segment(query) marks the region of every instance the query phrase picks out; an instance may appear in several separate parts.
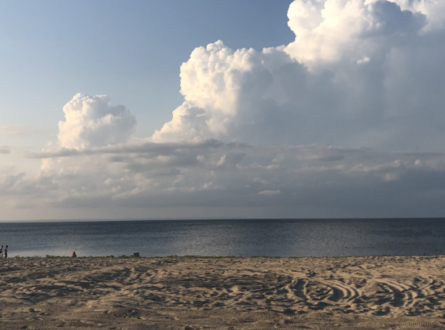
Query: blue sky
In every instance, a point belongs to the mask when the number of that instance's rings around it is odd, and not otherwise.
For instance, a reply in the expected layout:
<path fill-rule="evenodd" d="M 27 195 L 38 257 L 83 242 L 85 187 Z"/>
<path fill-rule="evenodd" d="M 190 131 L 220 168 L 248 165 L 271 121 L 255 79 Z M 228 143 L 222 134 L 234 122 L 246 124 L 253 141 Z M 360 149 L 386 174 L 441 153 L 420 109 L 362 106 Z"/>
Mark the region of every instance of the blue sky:
<path fill-rule="evenodd" d="M 445 216 L 445 129 L 445 2 L 416 0 L 246 0 L 238 1 L 180 0 L 120 1 L 113 0 L 77 1 L 14 1 L 0 1 L 0 96 L 0 220 L 53 219 L 160 218 L 304 218 Z"/>

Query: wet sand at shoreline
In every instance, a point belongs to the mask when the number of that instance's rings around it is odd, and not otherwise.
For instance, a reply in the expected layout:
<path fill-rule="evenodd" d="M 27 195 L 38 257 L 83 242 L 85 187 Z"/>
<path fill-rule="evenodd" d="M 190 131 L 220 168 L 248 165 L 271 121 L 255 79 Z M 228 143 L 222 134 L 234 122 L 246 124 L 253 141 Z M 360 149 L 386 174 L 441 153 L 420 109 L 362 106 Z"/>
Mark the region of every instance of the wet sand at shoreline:
<path fill-rule="evenodd" d="M 445 256 L 431 257 L 358 257 L 336 258 L 136 258 L 14 258 L 0 261 L 0 329 L 239 329 L 411 329 L 445 328 Z"/>

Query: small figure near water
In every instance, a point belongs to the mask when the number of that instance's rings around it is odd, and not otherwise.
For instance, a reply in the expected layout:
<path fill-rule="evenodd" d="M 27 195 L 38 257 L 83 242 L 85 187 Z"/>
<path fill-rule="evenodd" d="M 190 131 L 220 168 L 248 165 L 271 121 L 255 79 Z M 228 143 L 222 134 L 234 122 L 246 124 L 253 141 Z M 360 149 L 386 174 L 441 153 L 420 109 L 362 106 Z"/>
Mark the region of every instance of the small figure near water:
<path fill-rule="evenodd" d="M 8 256 L 8 245 L 6 245 L 6 247 L 4 249 L 4 257 L 7 258 Z"/>
<path fill-rule="evenodd" d="M 4 250 L 3 245 L 1 245 L 0 250 L 0 257 L 3 257 L 3 248 Z"/>
<path fill-rule="evenodd" d="M 74 258 L 77 257 L 76 253 L 74 250 L 71 256 L 72 257 Z"/>

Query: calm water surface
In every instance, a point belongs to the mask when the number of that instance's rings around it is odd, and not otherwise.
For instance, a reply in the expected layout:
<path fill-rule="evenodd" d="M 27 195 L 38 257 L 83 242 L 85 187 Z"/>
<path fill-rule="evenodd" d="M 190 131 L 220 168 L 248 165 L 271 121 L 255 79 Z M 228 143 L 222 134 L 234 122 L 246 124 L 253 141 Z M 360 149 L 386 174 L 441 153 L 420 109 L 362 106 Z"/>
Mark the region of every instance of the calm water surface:
<path fill-rule="evenodd" d="M 189 255 L 218 256 L 329 256 L 392 255 L 432 255 L 445 254 L 445 219 L 411 219 L 371 220 L 222 220 L 136 221 L 80 222 L 25 223 L 0 223 L 0 244 L 9 245 L 9 256 L 24 256 L 69 255 L 75 250 L 79 256 L 129 255 L 138 252 L 143 256 Z"/>

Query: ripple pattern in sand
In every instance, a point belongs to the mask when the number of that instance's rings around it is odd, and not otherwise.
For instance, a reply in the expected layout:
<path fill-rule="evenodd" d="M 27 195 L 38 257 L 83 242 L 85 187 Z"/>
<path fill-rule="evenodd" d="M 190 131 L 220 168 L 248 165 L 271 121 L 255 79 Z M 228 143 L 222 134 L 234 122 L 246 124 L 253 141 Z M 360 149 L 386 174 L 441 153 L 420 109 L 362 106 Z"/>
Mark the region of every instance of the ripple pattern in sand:
<path fill-rule="evenodd" d="M 80 328 L 177 329 L 194 328 L 227 329 L 247 329 L 294 328 L 319 329 L 337 327 L 344 329 L 394 328 L 401 329 L 427 329 L 445 327 L 445 257 L 365 257 L 359 258 L 234 258 L 213 259 L 201 258 L 124 259 L 88 258 L 75 260 L 34 258 L 8 260 L 0 265 L 0 317 L 3 329 L 28 327 L 76 329 Z"/>

